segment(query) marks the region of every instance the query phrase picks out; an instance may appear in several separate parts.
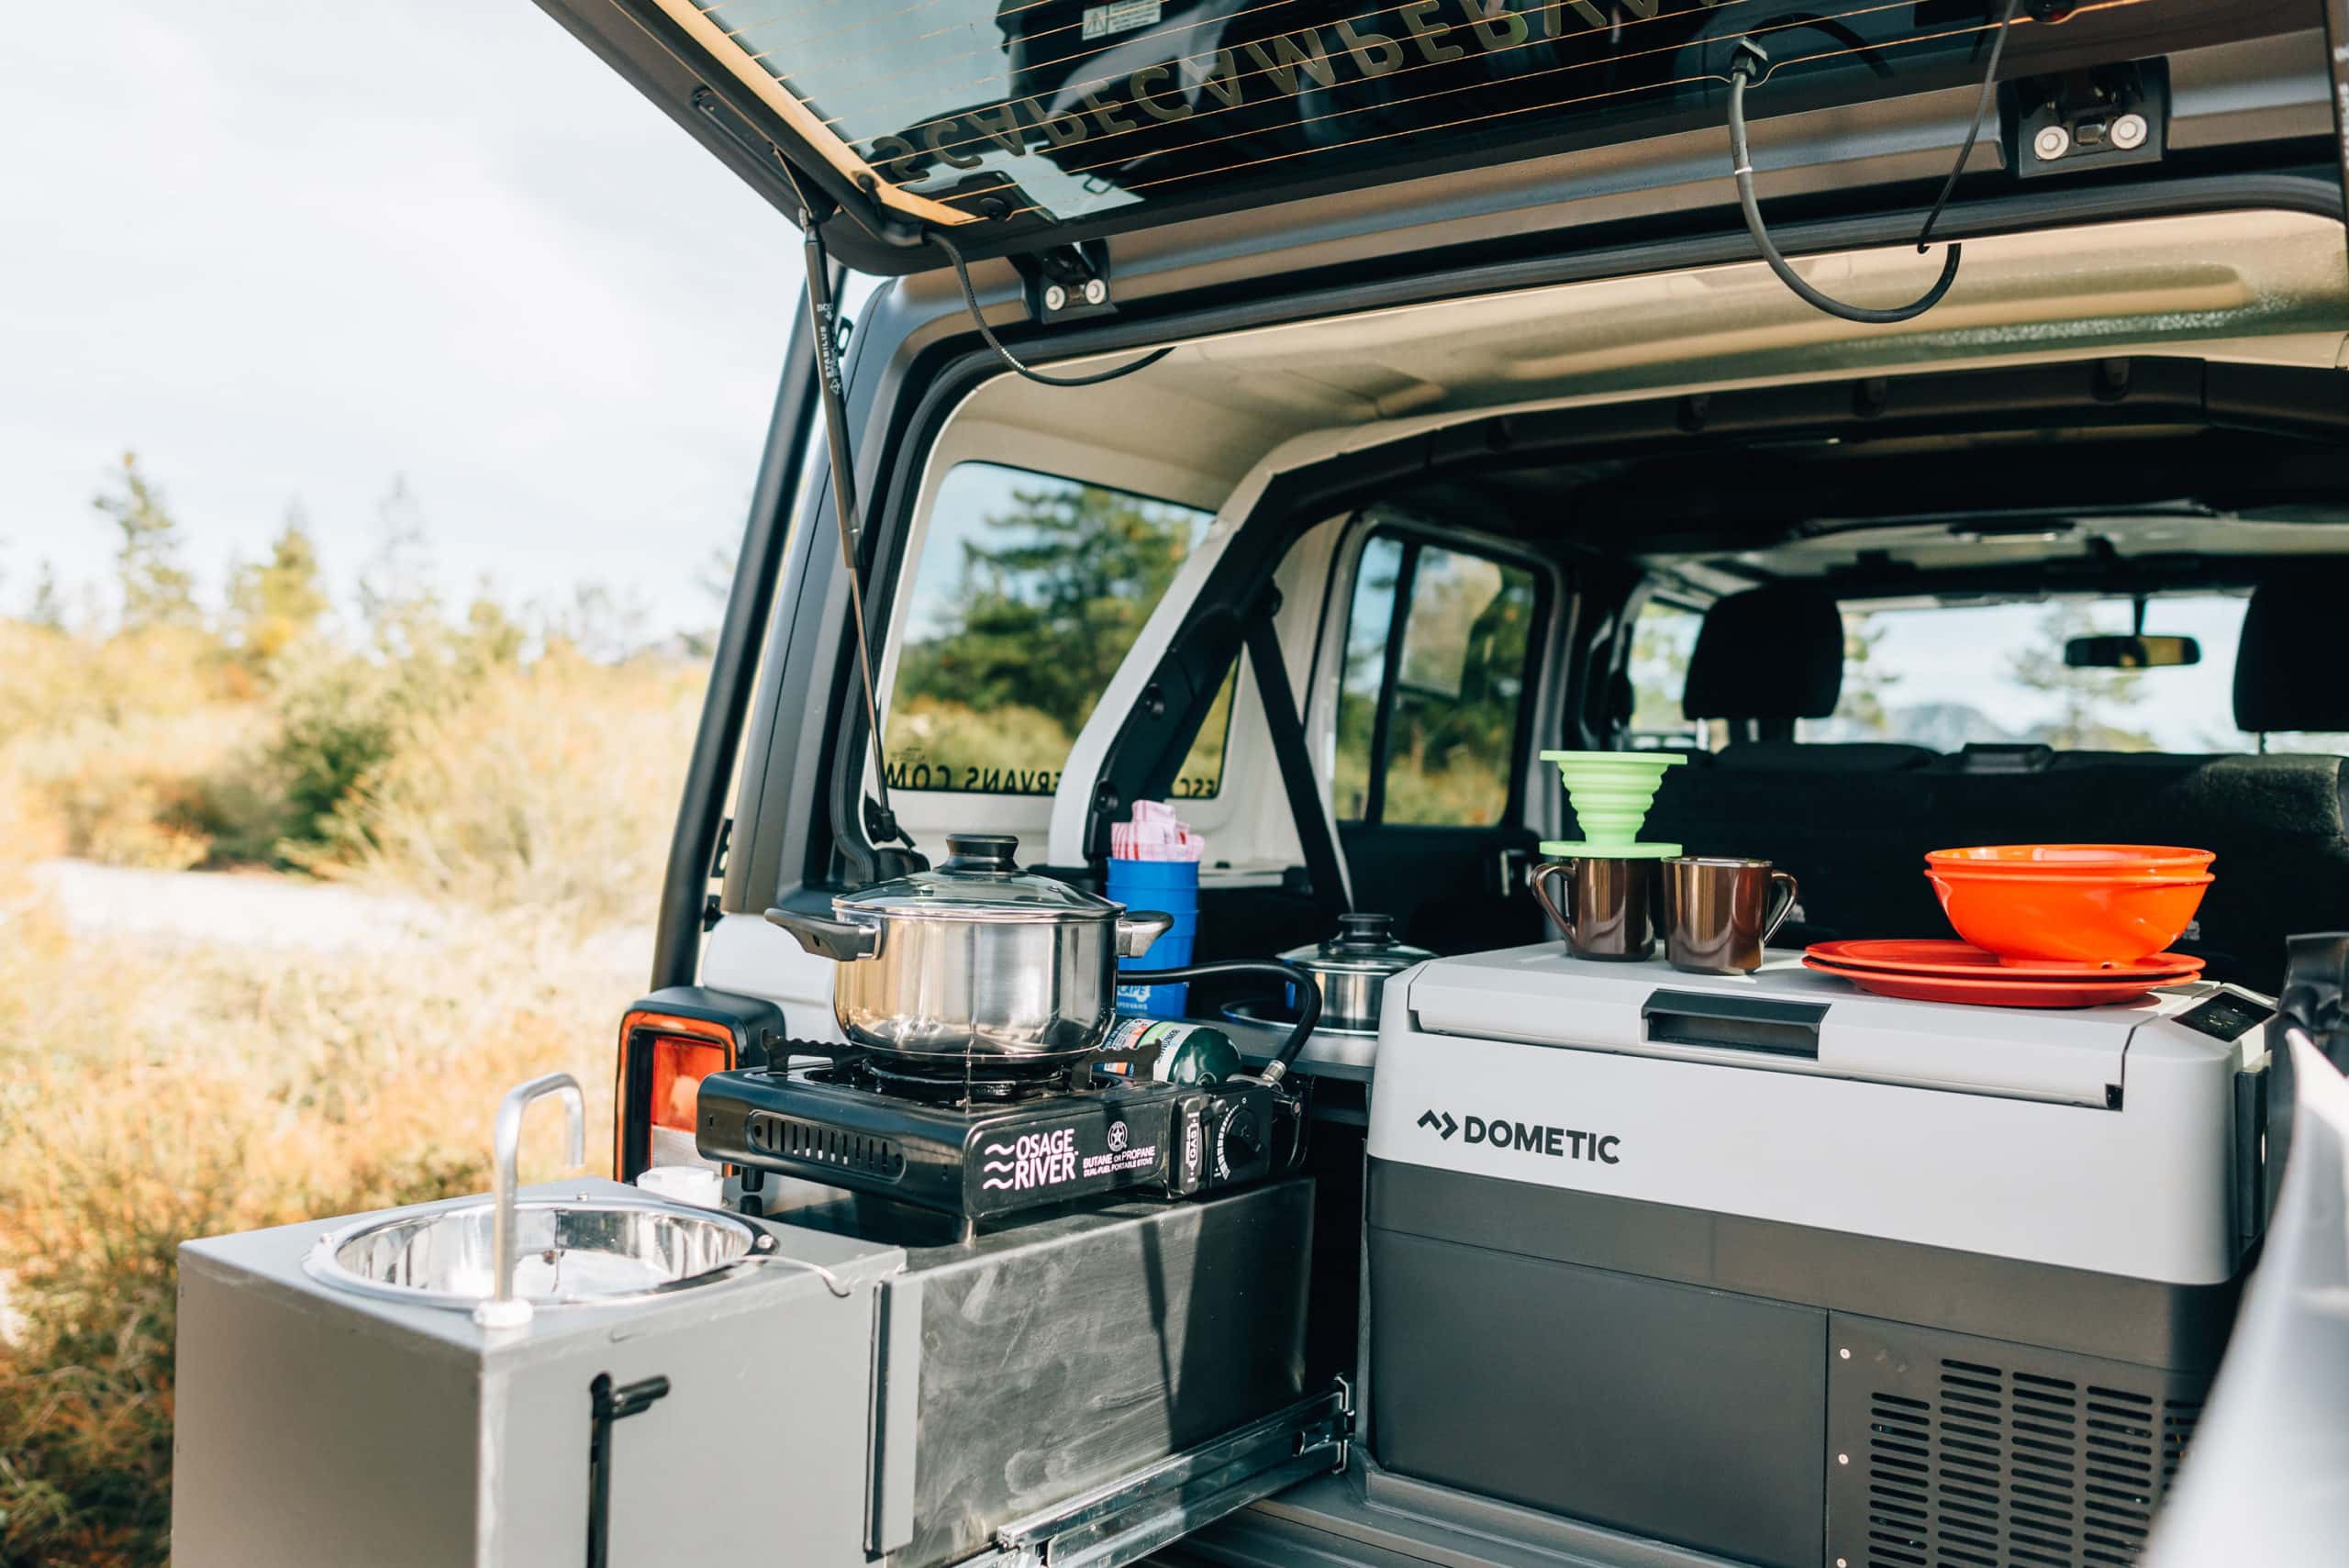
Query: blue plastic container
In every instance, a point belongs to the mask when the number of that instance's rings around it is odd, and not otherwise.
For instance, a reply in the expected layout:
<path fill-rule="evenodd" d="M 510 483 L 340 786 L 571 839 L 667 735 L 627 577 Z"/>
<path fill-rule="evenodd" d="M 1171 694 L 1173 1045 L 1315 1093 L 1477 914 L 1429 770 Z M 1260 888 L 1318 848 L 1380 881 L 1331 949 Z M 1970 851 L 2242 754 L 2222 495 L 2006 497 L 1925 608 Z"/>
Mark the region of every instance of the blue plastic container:
<path fill-rule="evenodd" d="M 1174 925 L 1141 957 L 1119 960 L 1120 974 L 1186 966 L 1192 962 L 1197 923 L 1198 863 L 1195 862 L 1112 860 L 1108 862 L 1107 896 L 1133 911 L 1160 910 L 1174 917 Z M 1126 984 L 1122 980 L 1117 988 L 1117 1009 L 1123 1014 L 1170 1018 L 1183 1018 L 1187 997 L 1187 984 Z"/>

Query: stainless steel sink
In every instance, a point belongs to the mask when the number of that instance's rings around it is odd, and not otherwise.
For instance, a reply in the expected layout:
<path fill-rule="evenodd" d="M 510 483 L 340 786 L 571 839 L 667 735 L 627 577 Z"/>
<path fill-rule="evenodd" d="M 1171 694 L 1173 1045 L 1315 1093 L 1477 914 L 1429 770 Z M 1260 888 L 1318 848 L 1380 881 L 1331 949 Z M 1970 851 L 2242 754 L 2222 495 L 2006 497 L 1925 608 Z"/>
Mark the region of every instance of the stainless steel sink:
<path fill-rule="evenodd" d="M 613 1302 L 718 1284 L 760 1262 L 769 1240 L 729 1215 L 669 1206 L 656 1200 L 583 1199 L 523 1198 L 513 1205 L 515 1261 L 511 1297 L 538 1305 Z M 307 1273 L 323 1283 L 372 1296 L 425 1306 L 474 1308 L 496 1295 L 495 1204 L 486 1201 L 364 1223 L 322 1237 L 304 1261 Z"/>

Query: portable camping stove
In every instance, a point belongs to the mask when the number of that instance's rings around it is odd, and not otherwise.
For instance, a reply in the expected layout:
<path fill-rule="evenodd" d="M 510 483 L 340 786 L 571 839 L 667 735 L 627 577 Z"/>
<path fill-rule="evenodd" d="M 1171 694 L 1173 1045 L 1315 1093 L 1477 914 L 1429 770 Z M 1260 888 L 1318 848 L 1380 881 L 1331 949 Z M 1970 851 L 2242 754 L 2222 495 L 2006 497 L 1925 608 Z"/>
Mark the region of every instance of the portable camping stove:
<path fill-rule="evenodd" d="M 1093 1076 L 1090 1062 L 1043 1073 L 960 1062 L 951 1075 L 922 1074 L 867 1055 L 841 1054 L 820 1065 L 725 1072 L 703 1080 L 697 1144 L 704 1157 L 881 1195 L 975 1220 L 1137 1188 L 1189 1197 L 1273 1175 L 1292 1136 L 1279 1090 L 1250 1080 L 1191 1085 Z M 840 1052 L 838 1047 L 796 1043 L 776 1049 L 777 1057 Z"/>

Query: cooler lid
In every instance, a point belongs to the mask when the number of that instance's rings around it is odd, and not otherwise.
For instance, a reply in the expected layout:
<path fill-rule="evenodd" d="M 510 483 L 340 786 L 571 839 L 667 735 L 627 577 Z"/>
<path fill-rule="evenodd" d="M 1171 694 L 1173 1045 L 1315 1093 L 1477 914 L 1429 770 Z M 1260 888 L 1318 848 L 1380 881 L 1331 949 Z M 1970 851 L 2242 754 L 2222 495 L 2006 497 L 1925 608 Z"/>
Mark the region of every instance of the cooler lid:
<path fill-rule="evenodd" d="M 1752 976 L 1704 976 L 1679 973 L 1660 961 L 1626 964 L 1568 958 L 1555 943 L 1432 961 L 1408 978 L 1409 1008 L 1419 1030 L 1545 1046 L 1652 1055 L 2095 1106 L 2109 1105 L 2121 1091 L 2126 1051 L 2139 1029 L 2191 1008 L 2218 991 L 2209 984 L 2170 988 L 2135 1004 L 2076 1009 L 2022 1009 L 1915 1002 L 1870 996 L 1844 982 L 1804 968 L 1798 955 L 1775 956 Z"/>

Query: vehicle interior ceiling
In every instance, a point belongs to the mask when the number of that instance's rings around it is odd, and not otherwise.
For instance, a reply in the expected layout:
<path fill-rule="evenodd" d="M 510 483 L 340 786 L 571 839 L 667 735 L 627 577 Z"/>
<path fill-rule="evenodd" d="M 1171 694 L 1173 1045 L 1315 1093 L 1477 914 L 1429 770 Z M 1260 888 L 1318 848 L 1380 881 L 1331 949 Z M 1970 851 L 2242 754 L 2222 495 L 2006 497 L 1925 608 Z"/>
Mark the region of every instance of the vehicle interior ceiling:
<path fill-rule="evenodd" d="M 1415 944 L 1452 952 L 1539 940 L 1543 928 L 1521 872 L 1543 828 L 1571 828 L 1535 775 L 1540 747 L 1628 745 L 1631 621 L 1648 598 L 1732 606 L 1705 629 L 1692 669 L 1689 717 L 1722 721 L 1745 738 L 1676 776 L 1651 817 L 1652 835 L 1779 862 L 1803 878 L 1803 937 L 1945 934 L 1920 871 L 1923 851 L 1948 844 L 2082 839 L 2200 844 L 2221 855 L 2202 935 L 2214 976 L 2273 985 L 2285 938 L 2349 894 L 2339 757 L 2075 753 L 1803 742 L 1795 727 L 1834 712 L 1844 650 L 1836 611 L 1891 603 L 1956 605 L 2269 589 L 2268 635 L 2245 641 L 2244 728 L 2277 733 L 2349 730 L 2349 690 L 2330 691 L 2310 646 L 2310 560 L 2349 565 L 2349 472 L 2339 441 L 2340 226 L 2300 215 L 2258 211 L 1969 240 L 1965 281 L 1931 317 L 1900 328 L 1855 328 L 1810 311 L 1757 264 L 1570 284 L 1233 334 L 1182 346 L 1152 371 L 1086 393 L 1085 439 L 1195 475 L 1186 502 L 1238 493 L 1269 466 L 1354 462 L 1387 442 L 1431 439 L 1424 478 L 1353 502 L 1508 541 L 1554 563 L 1568 590 L 1543 712 L 1520 727 L 1510 817 L 1481 834 L 1340 828 L 1360 907 L 1386 908 Z M 1276 889 L 1241 890 L 1202 928 L 1201 958 L 1318 940 L 1323 910 Z M 1003 381 L 982 388 L 958 417 L 1068 437 L 1066 395 Z M 1898 250 L 1821 259 L 1847 295 L 1915 269 Z M 1258 507 L 1240 526 L 1303 528 L 1328 519 L 1266 518 Z"/>

